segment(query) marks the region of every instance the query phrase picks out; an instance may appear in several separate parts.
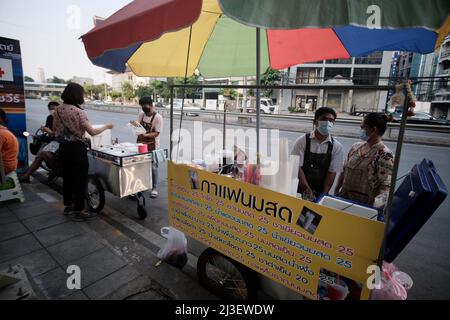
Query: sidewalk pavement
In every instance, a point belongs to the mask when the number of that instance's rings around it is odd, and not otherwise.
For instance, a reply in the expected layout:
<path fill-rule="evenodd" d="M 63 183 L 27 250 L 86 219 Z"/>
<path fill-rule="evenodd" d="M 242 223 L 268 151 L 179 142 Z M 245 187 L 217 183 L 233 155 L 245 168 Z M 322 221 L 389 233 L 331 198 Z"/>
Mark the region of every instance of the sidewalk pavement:
<path fill-rule="evenodd" d="M 63 207 L 60 195 L 35 179 L 32 184 L 22 184 L 27 202 L 23 203 L 12 201 L 0 203 L 0 271 L 5 270 L 11 265 L 22 264 L 27 271 L 39 299 L 85 300 L 90 299 L 144 299 L 148 300 L 217 299 L 199 285 L 188 265 L 182 271 L 164 263 L 158 267 L 154 267 L 159 260 L 156 256 L 156 252 L 142 245 L 105 221 L 101 216 L 91 221 L 76 222 L 63 215 Z M 78 265 L 81 271 L 81 290 L 69 290 L 66 283 L 69 275 L 66 271 L 69 265 Z M 119 214 L 110 208 L 105 208 L 105 213 Z M 159 243 L 164 244 L 162 236 Z"/>

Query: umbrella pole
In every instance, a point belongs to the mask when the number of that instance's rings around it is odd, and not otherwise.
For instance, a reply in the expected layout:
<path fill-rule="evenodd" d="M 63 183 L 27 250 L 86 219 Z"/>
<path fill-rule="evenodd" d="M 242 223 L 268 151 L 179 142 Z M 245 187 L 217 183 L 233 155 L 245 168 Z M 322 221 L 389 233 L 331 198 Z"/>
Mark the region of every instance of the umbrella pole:
<path fill-rule="evenodd" d="M 405 98 L 402 117 L 401 124 L 397 141 L 396 151 L 394 161 L 394 165 L 392 173 L 391 182 L 388 200 L 384 210 L 384 215 L 385 227 L 383 240 L 378 259 L 377 264 L 382 271 L 382 266 L 386 247 L 387 243 L 387 238 L 389 229 L 392 206 L 394 196 L 395 188 L 398 172 L 400 161 L 401 151 L 403 143 L 407 119 L 408 98 L 406 85 L 405 84 L 404 92 Z"/>
<path fill-rule="evenodd" d="M 260 162 L 260 86 L 260 32 L 260 28 L 256 28 L 256 86 L 257 84 L 256 93 L 256 129 L 257 147 L 257 163 L 259 166 Z"/>
<path fill-rule="evenodd" d="M 170 160 L 173 160 L 172 156 L 173 148 L 173 110 L 174 92 L 174 87 L 171 87 L 170 90 Z"/>
<path fill-rule="evenodd" d="M 179 149 L 179 145 L 181 138 L 181 131 L 183 119 L 184 111 L 184 104 L 185 94 L 187 79 L 187 75 L 189 64 L 190 53 L 192 34 L 192 26 L 191 24 L 190 28 L 188 46 L 186 61 L 186 65 L 184 79 L 184 84 L 182 94 L 181 114 L 180 117 L 179 134 L 178 139 L 177 158 L 176 157 L 178 163 Z"/>

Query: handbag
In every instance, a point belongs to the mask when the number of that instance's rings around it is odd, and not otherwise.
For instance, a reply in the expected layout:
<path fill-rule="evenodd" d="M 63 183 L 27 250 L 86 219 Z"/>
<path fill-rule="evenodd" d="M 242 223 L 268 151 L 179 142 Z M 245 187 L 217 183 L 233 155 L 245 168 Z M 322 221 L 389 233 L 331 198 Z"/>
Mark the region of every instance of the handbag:
<path fill-rule="evenodd" d="M 29 144 L 30 151 L 33 155 L 37 155 L 37 154 L 41 148 L 43 144 L 42 140 L 36 137 L 33 137 L 33 141 Z"/>

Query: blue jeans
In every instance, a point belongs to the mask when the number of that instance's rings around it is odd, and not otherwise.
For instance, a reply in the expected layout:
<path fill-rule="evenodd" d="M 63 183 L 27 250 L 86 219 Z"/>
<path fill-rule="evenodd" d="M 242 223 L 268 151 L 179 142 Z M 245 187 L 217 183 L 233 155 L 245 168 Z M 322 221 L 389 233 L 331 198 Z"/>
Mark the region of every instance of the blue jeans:
<path fill-rule="evenodd" d="M 153 162 L 152 165 L 152 188 L 155 189 L 156 189 L 158 180 L 159 173 L 158 172 L 158 164 L 157 164 Z"/>

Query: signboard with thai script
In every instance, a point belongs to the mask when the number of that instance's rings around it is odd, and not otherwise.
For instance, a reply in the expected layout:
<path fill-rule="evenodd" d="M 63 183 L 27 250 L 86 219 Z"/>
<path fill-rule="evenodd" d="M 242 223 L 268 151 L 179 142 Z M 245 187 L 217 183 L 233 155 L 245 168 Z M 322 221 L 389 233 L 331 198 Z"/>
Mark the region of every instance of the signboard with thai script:
<path fill-rule="evenodd" d="M 22 135 L 26 130 L 25 97 L 24 92 L 24 79 L 22 65 L 20 44 L 18 40 L 0 37 L 0 108 L 4 110 L 7 114 L 8 122 L 7 126 L 16 136 L 19 142 L 18 171 L 23 172 L 28 168 L 28 148 L 27 139 Z"/>
<path fill-rule="evenodd" d="M 314 299 L 368 299 L 370 292 L 366 285 L 367 277 L 367 267 L 376 263 L 383 237 L 384 224 L 361 217 L 306 201 L 185 165 L 180 165 L 169 162 L 168 168 L 169 178 L 169 221 L 171 225 L 193 238 L 262 274 L 288 287 L 304 296 Z"/>

